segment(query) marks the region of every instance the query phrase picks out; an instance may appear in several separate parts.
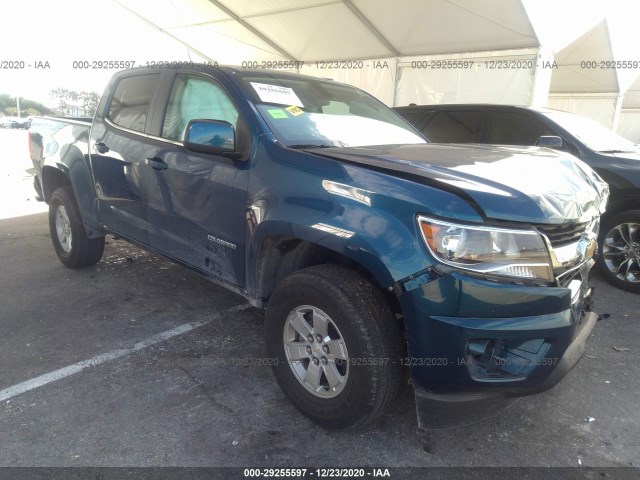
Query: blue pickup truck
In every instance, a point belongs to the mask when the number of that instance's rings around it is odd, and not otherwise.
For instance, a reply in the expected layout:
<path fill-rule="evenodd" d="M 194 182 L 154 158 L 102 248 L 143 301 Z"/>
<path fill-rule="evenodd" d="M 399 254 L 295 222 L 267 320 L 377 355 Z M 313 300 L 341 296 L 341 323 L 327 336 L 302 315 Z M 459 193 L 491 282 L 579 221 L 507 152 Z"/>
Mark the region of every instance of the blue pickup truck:
<path fill-rule="evenodd" d="M 52 246 L 63 264 L 71 268 L 87 267 L 101 261 L 105 234 L 113 234 L 143 248 L 157 252 L 242 295 L 254 306 L 265 309 L 265 340 L 274 375 L 284 392 L 301 412 L 328 429 L 356 429 L 375 419 L 391 405 L 410 371 L 419 414 L 433 402 L 529 395 L 552 387 L 577 363 L 598 317 L 592 310 L 588 276 L 595 252 L 600 218 L 608 199 L 608 186 L 588 166 L 571 156 L 548 149 L 430 144 L 397 114 L 361 90 L 331 81 L 289 73 L 205 66 L 188 69 L 133 69 L 117 73 L 105 90 L 93 121 L 36 118 L 29 135 L 38 191 L 48 204 Z"/>

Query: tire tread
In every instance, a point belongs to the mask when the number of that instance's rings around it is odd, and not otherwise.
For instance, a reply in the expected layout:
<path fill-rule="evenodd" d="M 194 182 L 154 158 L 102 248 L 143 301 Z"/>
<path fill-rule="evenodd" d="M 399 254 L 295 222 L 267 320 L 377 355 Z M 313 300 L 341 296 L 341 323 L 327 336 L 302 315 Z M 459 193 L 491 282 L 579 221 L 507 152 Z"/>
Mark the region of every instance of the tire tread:
<path fill-rule="evenodd" d="M 81 268 L 98 263 L 102 257 L 104 249 L 105 241 L 104 237 L 100 237 L 92 239 L 88 238 L 79 211 L 72 188 L 68 186 L 57 188 L 51 196 L 49 214 L 50 233 L 54 248 L 61 262 L 66 266 L 70 268 Z M 68 254 L 63 251 L 57 239 L 57 235 L 55 225 L 55 213 L 58 205 L 64 205 L 71 225 L 73 242 L 71 252 Z"/>
<path fill-rule="evenodd" d="M 327 290 L 340 305 L 347 305 L 352 311 L 349 319 L 357 335 L 364 340 L 370 354 L 379 357 L 389 359 L 387 365 L 370 368 L 372 373 L 369 393 L 365 396 L 370 400 L 359 412 L 358 417 L 349 419 L 346 423 L 338 425 L 321 424 L 326 428 L 346 430 L 359 430 L 383 414 L 397 396 L 403 383 L 404 377 L 399 361 L 402 353 L 402 341 L 399 327 L 394 314 L 379 287 L 353 269 L 333 264 L 324 264 L 306 268 L 295 272 L 281 282 L 272 297 L 277 302 L 281 296 L 287 292 L 290 287 L 301 284 L 314 284 L 322 290 Z"/>

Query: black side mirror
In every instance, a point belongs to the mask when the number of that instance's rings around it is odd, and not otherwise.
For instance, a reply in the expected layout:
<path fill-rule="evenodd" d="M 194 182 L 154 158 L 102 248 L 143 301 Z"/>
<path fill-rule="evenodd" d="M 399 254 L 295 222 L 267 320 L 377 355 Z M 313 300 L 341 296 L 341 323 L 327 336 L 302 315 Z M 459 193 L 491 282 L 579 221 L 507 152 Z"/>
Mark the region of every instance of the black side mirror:
<path fill-rule="evenodd" d="M 242 155 L 235 151 L 235 131 L 233 126 L 229 123 L 225 121 L 213 120 L 198 120 L 190 120 L 185 130 L 183 142 L 185 148 L 190 151 L 201 153 L 226 156 L 232 158 L 238 158 Z"/>
<path fill-rule="evenodd" d="M 535 145 L 540 147 L 557 148 L 562 148 L 563 145 L 562 138 L 558 136 L 540 136 L 536 141 Z"/>

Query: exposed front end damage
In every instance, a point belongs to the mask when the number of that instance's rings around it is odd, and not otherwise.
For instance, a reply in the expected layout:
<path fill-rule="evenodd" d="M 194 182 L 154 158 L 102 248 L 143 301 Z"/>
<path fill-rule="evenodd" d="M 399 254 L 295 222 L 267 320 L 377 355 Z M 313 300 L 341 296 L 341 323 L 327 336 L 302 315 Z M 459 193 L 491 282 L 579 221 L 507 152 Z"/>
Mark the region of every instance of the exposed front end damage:
<path fill-rule="evenodd" d="M 577 364 L 585 350 L 587 340 L 598 318 L 593 310 L 592 291 L 588 283 L 589 270 L 593 267 L 599 219 L 593 219 L 576 230 L 575 226 L 553 227 L 549 226 L 535 227 L 547 245 L 554 278 L 549 284 L 507 281 L 460 270 L 444 265 L 438 265 L 405 279 L 393 286 L 404 311 L 409 354 L 407 359 L 415 391 L 419 425 L 424 428 L 449 428 L 478 422 L 491 417 L 513 402 L 512 398 L 541 392 L 554 386 Z"/>

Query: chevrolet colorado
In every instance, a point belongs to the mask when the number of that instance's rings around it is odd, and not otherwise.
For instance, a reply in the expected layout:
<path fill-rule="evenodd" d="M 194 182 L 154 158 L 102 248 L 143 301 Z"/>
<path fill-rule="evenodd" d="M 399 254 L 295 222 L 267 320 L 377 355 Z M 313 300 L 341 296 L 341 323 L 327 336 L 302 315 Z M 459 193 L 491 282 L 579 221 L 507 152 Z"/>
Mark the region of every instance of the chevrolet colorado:
<path fill-rule="evenodd" d="M 54 251 L 65 266 L 78 269 L 101 261 L 106 233 L 165 256 L 244 296 L 254 306 L 265 309 L 265 340 L 275 379 L 299 411 L 328 429 L 354 429 L 374 420 L 391 405 L 409 369 L 420 419 L 429 402 L 528 395 L 553 387 L 578 361 L 598 317 L 591 309 L 588 277 L 608 189 L 600 177 L 581 161 L 549 149 L 428 144 L 418 132 L 394 112 L 361 90 L 332 81 L 288 73 L 204 66 L 188 69 L 131 69 L 115 74 L 102 96 L 93 122 L 50 118 L 34 119 L 29 140 L 39 188 L 50 209 L 49 220 Z"/>

